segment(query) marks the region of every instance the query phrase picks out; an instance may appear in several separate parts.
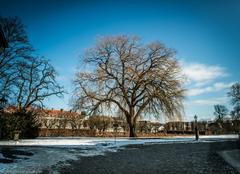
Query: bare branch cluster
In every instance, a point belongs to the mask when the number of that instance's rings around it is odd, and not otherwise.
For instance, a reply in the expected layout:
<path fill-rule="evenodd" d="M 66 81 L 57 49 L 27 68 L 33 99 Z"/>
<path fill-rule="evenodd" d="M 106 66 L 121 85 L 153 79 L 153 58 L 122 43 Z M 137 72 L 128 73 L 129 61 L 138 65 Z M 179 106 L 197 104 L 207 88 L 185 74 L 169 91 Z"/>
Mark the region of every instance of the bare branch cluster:
<path fill-rule="evenodd" d="M 228 96 L 231 97 L 231 101 L 233 106 L 233 110 L 230 113 L 231 116 L 233 120 L 240 120 L 240 83 L 238 82 L 236 83 L 235 84 L 231 86 L 229 93 L 228 91 Z"/>
<path fill-rule="evenodd" d="M 76 92 L 75 107 L 80 109 L 85 108 L 93 113 L 100 112 L 107 109 L 117 108 L 119 110 L 125 115 L 129 125 L 134 127 L 137 120 L 140 116 L 149 113 L 158 116 L 162 114 L 170 118 L 173 117 L 181 117 L 182 109 L 182 101 L 184 93 L 184 90 L 182 86 L 183 78 L 180 74 L 181 69 L 177 61 L 174 57 L 175 53 L 173 50 L 167 48 L 162 44 L 158 42 L 147 45 L 142 45 L 138 37 L 119 36 L 115 37 L 110 37 L 102 38 L 99 40 L 94 48 L 88 50 L 84 56 L 84 64 L 91 68 L 87 71 L 81 71 L 76 74 L 75 82 L 76 86 Z"/>
<path fill-rule="evenodd" d="M 63 88 L 56 82 L 56 78 L 57 74 L 53 66 L 49 62 L 48 60 L 34 55 L 34 50 L 29 42 L 25 28 L 21 21 L 18 17 L 0 17 L 0 26 L 2 29 L 8 43 L 8 48 L 0 50 L 0 95 L 8 98 L 12 104 L 17 105 L 19 110 L 23 110 L 28 108 L 34 105 L 43 106 L 43 100 L 49 96 L 54 95 L 61 96 L 63 92 Z"/>
<path fill-rule="evenodd" d="M 35 57 L 28 60 L 29 61 L 18 62 L 17 67 L 17 77 L 12 87 L 13 89 L 13 94 L 15 97 L 13 100 L 17 105 L 20 110 L 28 108 L 31 106 L 36 105 L 43 107 L 43 103 L 44 99 L 50 96 L 55 95 L 61 97 L 63 92 L 63 88 L 56 82 L 56 72 L 52 65 L 49 64 L 48 60 L 46 60 L 42 58 Z"/>
<path fill-rule="evenodd" d="M 10 92 L 10 87 L 16 78 L 16 65 L 18 61 L 26 60 L 30 57 L 29 56 L 33 50 L 32 46 L 29 43 L 29 41 L 23 25 L 19 19 L 20 18 L 14 17 L 4 18 L 0 16 L 0 26 L 2 29 L 6 38 L 6 40 L 8 43 L 8 48 L 0 50 L 0 83 L 1 81 L 0 88 L 1 92 L 6 94 Z"/>

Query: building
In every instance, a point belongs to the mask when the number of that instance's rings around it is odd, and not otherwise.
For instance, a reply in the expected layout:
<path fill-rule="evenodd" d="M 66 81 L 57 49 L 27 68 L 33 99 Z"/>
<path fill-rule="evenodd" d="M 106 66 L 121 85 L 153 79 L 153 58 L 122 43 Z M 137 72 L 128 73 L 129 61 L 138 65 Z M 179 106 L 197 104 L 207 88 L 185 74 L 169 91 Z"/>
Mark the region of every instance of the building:
<path fill-rule="evenodd" d="M 65 111 L 62 109 L 60 110 L 56 110 L 52 109 L 50 110 L 42 110 L 39 112 L 38 113 L 38 122 L 40 123 L 41 127 L 41 128 L 54 129 L 82 129 L 84 125 L 83 123 L 84 121 L 85 115 L 81 115 L 80 113 L 74 112 L 70 110 L 71 111 Z"/>
<path fill-rule="evenodd" d="M 178 121 L 176 122 L 169 122 L 164 125 L 164 127 L 167 133 L 173 133 L 180 134 L 178 133 L 185 134 L 190 134 L 194 133 L 195 129 L 195 123 L 193 122 L 184 122 Z M 206 134 L 208 130 L 208 122 L 198 122 L 197 125 L 198 129 L 201 135 L 202 134 Z"/>
<path fill-rule="evenodd" d="M 90 130 L 95 131 L 98 133 L 103 133 L 107 132 L 111 133 L 116 132 L 126 134 L 129 130 L 129 126 L 124 117 L 113 117 L 100 115 L 98 116 L 87 116 L 83 113 L 74 112 L 71 110 L 67 111 L 63 110 L 47 109 L 32 108 L 28 110 L 35 111 L 37 121 L 40 125 L 40 129 L 60 131 L 58 130 L 70 130 L 68 131 L 77 130 Z M 168 122 L 164 124 L 158 122 L 154 122 L 147 120 L 138 120 L 136 127 L 137 132 L 146 134 L 155 133 L 180 134 L 194 134 L 195 128 L 195 122 L 180 122 L 182 121 Z M 200 134 L 204 135 L 207 134 L 220 134 L 237 133 L 239 130 L 240 120 L 226 120 L 221 123 L 215 122 L 199 121 L 197 124 L 198 129 Z M 7 108 L 6 107 L 5 112 L 12 113 L 16 112 L 17 108 L 13 106 L 11 106 Z"/>

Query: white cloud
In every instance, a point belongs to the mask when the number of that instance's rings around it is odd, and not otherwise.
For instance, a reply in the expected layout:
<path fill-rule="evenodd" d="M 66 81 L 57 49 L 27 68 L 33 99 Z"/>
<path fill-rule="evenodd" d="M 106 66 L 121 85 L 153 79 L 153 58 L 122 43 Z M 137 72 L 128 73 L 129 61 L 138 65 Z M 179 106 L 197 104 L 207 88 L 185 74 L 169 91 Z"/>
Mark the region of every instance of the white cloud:
<path fill-rule="evenodd" d="M 183 72 L 185 76 L 186 74 L 187 79 L 191 81 L 199 84 L 203 84 L 203 83 L 211 81 L 220 77 L 224 77 L 227 76 L 227 73 L 226 73 L 224 68 L 220 66 L 214 65 L 210 65 L 210 66 L 202 64 L 197 63 L 193 63 L 189 64 L 184 63 L 183 66 Z"/>
<path fill-rule="evenodd" d="M 221 97 L 217 98 L 205 99 L 194 100 L 190 102 L 192 103 L 188 102 L 188 104 L 201 105 L 209 105 L 211 106 L 217 104 L 227 104 L 228 100 L 228 98 L 226 97 Z"/>
<path fill-rule="evenodd" d="M 216 92 L 220 91 L 224 89 L 230 88 L 234 83 L 235 82 L 227 83 L 220 82 L 216 83 L 211 86 L 209 86 L 201 88 L 200 87 L 191 89 L 188 90 L 187 93 L 188 96 L 194 96 L 206 93 L 212 92 Z"/>

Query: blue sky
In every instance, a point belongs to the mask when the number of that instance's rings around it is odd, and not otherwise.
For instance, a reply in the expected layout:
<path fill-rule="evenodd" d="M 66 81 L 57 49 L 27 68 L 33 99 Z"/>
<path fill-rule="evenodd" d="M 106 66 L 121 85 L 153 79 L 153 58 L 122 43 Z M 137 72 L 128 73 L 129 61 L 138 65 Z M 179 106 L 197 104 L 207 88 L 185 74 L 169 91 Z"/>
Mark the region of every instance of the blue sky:
<path fill-rule="evenodd" d="M 5 16 L 19 16 L 26 26 L 29 37 L 38 54 L 44 56 L 50 60 L 57 70 L 59 74 L 58 80 L 66 89 L 71 95 L 72 89 L 72 80 L 77 67 L 79 64 L 79 57 L 83 54 L 85 49 L 93 46 L 97 37 L 111 35 L 116 35 L 123 34 L 140 36 L 145 44 L 154 41 L 159 41 L 164 43 L 167 47 L 171 47 L 177 51 L 177 56 L 183 67 L 183 72 L 187 75 L 188 79 L 186 86 L 188 90 L 187 96 L 185 102 L 185 120 L 192 120 L 196 113 L 200 119 L 213 119 L 213 104 L 225 104 L 231 109 L 229 105 L 229 100 L 226 96 L 229 87 L 240 78 L 239 64 L 240 52 L 240 1 L 229 0 L 195 1 L 153 1 L 149 0 L 143 1 L 139 0 L 123 1 L 77 1 L 69 0 L 57 1 L 37 0 L 33 1 L 21 0 L 23 1 L 0 0 L 1 4 L 0 9 L 0 15 Z M 69 101 L 70 95 L 66 94 L 64 99 L 58 99 L 54 97 L 46 100 L 46 106 L 50 108 L 60 108 L 69 109 Z"/>

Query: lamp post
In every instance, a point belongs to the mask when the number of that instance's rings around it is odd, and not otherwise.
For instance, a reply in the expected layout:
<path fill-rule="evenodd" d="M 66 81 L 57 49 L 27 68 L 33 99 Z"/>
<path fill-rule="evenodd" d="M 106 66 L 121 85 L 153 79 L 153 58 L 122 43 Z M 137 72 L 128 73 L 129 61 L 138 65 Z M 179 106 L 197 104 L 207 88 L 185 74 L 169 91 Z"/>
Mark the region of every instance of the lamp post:
<path fill-rule="evenodd" d="M 198 141 L 199 137 L 199 133 L 197 119 L 197 115 L 194 116 L 195 124 L 195 140 Z"/>

